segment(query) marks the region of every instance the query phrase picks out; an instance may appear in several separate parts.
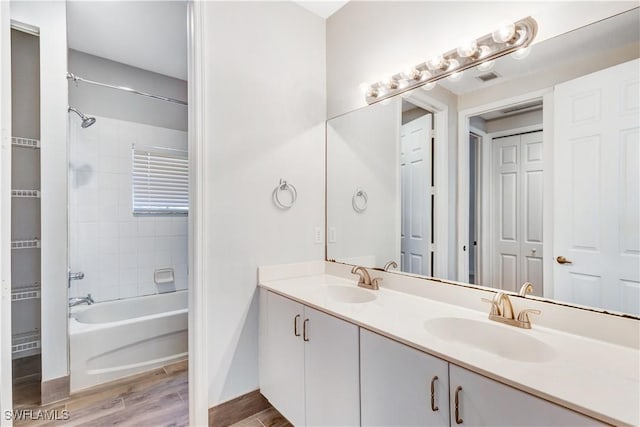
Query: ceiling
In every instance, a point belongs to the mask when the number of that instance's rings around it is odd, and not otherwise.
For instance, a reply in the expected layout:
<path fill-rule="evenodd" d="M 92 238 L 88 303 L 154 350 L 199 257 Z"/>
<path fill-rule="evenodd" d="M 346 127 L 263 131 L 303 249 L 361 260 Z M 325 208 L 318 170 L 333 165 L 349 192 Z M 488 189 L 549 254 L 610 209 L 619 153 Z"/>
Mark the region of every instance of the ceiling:
<path fill-rule="evenodd" d="M 332 15 L 346 4 L 348 0 L 344 1 L 324 0 L 326 1 L 318 0 L 314 1 L 302 0 L 296 0 L 298 1 L 293 1 L 308 10 L 325 19 Z"/>
<path fill-rule="evenodd" d="M 187 1 L 68 1 L 67 6 L 68 44 L 70 48 L 150 71 L 185 80 L 187 79 Z"/>

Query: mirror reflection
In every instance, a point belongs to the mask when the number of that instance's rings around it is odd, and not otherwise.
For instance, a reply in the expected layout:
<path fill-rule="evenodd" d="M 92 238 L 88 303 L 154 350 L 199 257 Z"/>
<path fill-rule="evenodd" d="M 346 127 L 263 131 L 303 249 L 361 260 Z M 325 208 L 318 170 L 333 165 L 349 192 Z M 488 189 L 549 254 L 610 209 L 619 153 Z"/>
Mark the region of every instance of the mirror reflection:
<path fill-rule="evenodd" d="M 534 45 L 525 58 L 502 57 L 489 68 L 467 70 L 461 80 L 440 80 L 435 88 L 424 87 L 327 121 L 327 258 L 335 261 L 479 285 L 517 292 L 526 281 L 532 283 L 534 295 L 575 304 L 640 315 L 640 175 L 638 77 L 640 71 L 639 12 L 635 9 Z"/>

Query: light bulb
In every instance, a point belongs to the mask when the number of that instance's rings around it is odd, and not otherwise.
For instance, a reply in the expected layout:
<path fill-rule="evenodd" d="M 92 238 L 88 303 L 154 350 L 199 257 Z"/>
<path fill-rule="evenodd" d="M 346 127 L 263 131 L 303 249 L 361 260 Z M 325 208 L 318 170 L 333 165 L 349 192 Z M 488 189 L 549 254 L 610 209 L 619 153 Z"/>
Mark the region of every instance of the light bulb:
<path fill-rule="evenodd" d="M 515 59 L 520 60 L 524 59 L 529 56 L 531 50 L 530 46 L 528 46 L 519 49 L 512 53 L 511 52 L 511 56 Z"/>
<path fill-rule="evenodd" d="M 483 62 L 476 67 L 479 71 L 487 71 L 492 69 L 495 64 L 495 60 L 491 60 Z"/>
<path fill-rule="evenodd" d="M 495 43 L 505 43 L 511 39 L 512 39 L 515 34 L 515 25 L 512 23 L 503 25 L 492 33 L 492 37 Z"/>
<path fill-rule="evenodd" d="M 423 70 L 424 71 L 420 72 L 420 76 L 419 80 L 422 81 L 424 81 L 432 77 L 432 75 L 429 71 Z"/>
<path fill-rule="evenodd" d="M 362 92 L 366 94 L 366 93 L 370 92 L 372 86 L 365 82 L 362 82 L 359 86 L 359 88 Z"/>
<path fill-rule="evenodd" d="M 453 81 L 458 81 L 462 79 L 464 71 L 460 71 L 454 73 L 449 76 L 448 75 L 448 80 Z"/>
<path fill-rule="evenodd" d="M 457 47 L 457 52 L 460 57 L 469 57 L 474 56 L 478 52 L 478 48 L 477 43 L 474 39 L 473 41 L 466 42 Z"/>
<path fill-rule="evenodd" d="M 463 71 L 459 71 L 451 74 L 448 78 L 451 81 L 457 81 L 461 79 L 463 75 Z M 458 61 L 454 59 L 453 59 L 449 61 L 448 71 L 450 71 L 454 70 L 460 66 L 458 65 L 460 65 Z"/>
<path fill-rule="evenodd" d="M 426 91 L 432 90 L 436 85 L 436 82 L 430 82 L 425 84 L 421 87 L 421 88 Z"/>
<path fill-rule="evenodd" d="M 398 87 L 398 82 L 396 79 L 392 78 L 385 78 L 382 82 L 386 88 L 393 89 L 397 89 Z"/>
<path fill-rule="evenodd" d="M 427 68 L 432 71 L 437 70 L 444 68 L 445 62 L 445 61 L 442 55 L 439 55 L 433 58 L 432 58 L 427 61 Z"/>
<path fill-rule="evenodd" d="M 420 73 L 415 67 L 406 67 L 402 73 L 402 76 L 407 80 L 417 80 L 419 79 L 421 74 Z"/>

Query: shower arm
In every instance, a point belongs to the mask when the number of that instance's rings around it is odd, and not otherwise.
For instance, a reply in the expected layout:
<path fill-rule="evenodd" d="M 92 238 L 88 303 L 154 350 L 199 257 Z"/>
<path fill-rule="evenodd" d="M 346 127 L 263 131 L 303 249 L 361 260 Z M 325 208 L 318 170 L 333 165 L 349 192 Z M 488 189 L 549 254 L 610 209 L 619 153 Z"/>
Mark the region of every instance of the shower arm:
<path fill-rule="evenodd" d="M 73 81 L 77 83 L 78 81 L 99 86 L 123 91 L 151 98 L 174 103 L 182 105 L 188 105 L 188 103 L 184 101 L 176 99 L 148 93 L 136 90 L 128 87 L 112 85 L 82 78 L 72 73 L 68 72 L 67 75 L 67 79 Z"/>

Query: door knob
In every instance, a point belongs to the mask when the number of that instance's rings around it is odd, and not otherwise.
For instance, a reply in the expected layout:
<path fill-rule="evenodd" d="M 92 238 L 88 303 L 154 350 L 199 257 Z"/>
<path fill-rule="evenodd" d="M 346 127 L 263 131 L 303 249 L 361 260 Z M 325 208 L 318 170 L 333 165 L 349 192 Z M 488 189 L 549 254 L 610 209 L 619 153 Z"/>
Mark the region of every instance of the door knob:
<path fill-rule="evenodd" d="M 563 256 L 558 256 L 556 259 L 556 261 L 560 264 L 572 264 L 572 261 L 571 261 L 567 259 Z"/>

